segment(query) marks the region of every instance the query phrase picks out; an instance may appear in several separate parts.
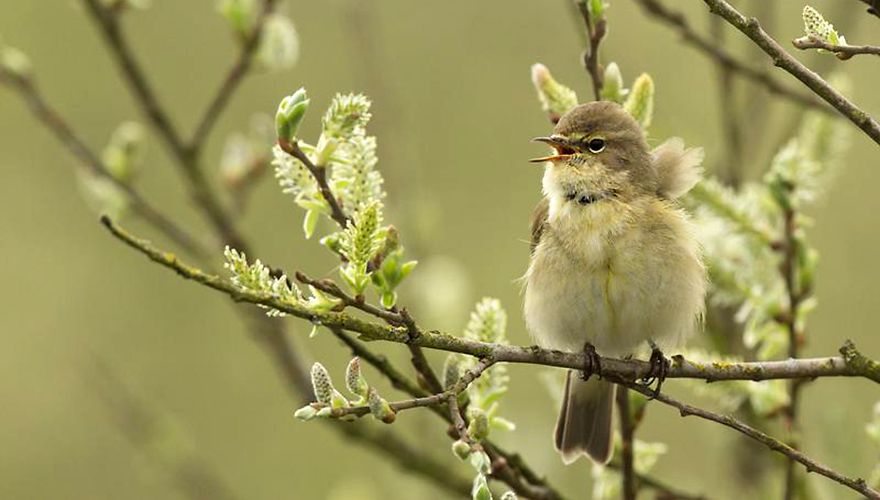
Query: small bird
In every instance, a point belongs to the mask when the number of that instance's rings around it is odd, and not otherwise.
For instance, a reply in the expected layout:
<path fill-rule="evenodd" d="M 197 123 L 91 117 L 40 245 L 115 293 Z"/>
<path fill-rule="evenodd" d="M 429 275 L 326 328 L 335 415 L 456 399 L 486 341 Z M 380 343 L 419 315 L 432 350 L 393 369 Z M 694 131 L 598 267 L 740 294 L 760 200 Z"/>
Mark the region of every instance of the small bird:
<path fill-rule="evenodd" d="M 676 346 L 700 327 L 707 280 L 698 245 L 687 214 L 677 206 L 676 199 L 691 189 L 701 177 L 702 148 L 685 149 L 682 140 L 674 137 L 650 151 L 642 127 L 620 106 L 612 102 L 602 101 L 578 105 L 561 117 L 551 136 L 534 139 L 552 146 L 556 154 L 531 160 L 546 164 L 542 185 L 544 197 L 533 213 L 530 264 L 525 277 L 524 316 L 535 343 L 546 348 L 611 356 L 630 356 L 644 342 L 665 348 Z M 568 371 L 561 411 L 555 429 L 555 446 L 567 465 L 586 453 L 597 463 L 607 463 L 611 455 L 611 425 L 615 386 L 609 382 L 574 376 Z"/>

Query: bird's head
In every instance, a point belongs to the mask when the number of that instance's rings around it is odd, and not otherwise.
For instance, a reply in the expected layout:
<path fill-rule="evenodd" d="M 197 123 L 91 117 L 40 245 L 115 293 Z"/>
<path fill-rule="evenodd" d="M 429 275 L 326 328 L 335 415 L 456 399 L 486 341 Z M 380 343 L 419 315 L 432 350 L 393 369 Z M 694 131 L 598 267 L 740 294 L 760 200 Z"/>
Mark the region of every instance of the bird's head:
<path fill-rule="evenodd" d="M 651 164 L 650 154 L 642 128 L 622 107 L 612 102 L 601 101 L 578 105 L 561 118 L 550 136 L 534 138 L 535 141 L 546 143 L 554 148 L 555 154 L 530 160 L 534 162 L 547 163 L 543 184 L 544 191 L 551 201 L 551 205 L 572 204 L 587 206 L 609 200 L 624 200 L 637 194 L 656 191 L 657 176 Z"/>

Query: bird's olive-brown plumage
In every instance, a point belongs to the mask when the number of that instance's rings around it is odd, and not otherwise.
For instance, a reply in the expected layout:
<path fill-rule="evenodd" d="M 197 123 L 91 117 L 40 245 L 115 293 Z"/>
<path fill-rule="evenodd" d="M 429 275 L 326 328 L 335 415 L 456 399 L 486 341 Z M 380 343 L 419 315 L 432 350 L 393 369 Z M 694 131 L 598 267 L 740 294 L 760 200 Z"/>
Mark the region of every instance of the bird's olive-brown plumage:
<path fill-rule="evenodd" d="M 543 180 L 544 198 L 535 210 L 532 222 L 532 258 L 525 279 L 525 318 L 530 331 L 539 345 L 576 352 L 589 342 L 603 355 L 628 355 L 647 339 L 670 345 L 692 333 L 702 310 L 706 275 L 686 216 L 675 204 L 674 199 L 690 189 L 697 180 L 701 153 L 698 149 L 685 150 L 681 141 L 673 138 L 651 152 L 640 127 L 619 105 L 605 101 L 579 105 L 562 117 L 550 136 L 536 139 L 552 146 L 556 153 L 537 161 L 548 160 Z M 563 406 L 556 428 L 555 445 L 567 463 L 586 453 L 600 463 L 610 459 L 611 415 L 614 387 L 605 381 L 581 381 L 569 374 Z"/>

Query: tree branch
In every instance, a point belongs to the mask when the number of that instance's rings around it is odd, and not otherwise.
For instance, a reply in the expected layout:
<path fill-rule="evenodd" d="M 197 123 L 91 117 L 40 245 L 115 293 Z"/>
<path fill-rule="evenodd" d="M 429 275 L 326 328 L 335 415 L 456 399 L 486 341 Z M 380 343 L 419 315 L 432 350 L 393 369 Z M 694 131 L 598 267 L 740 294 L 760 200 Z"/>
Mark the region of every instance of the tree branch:
<path fill-rule="evenodd" d="M 601 90 L 603 86 L 604 75 L 603 70 L 599 61 L 599 47 L 606 33 L 607 23 L 604 17 L 594 19 L 587 4 L 587 0 L 575 0 L 579 12 L 583 20 L 587 34 L 587 38 L 588 46 L 582 54 L 582 60 L 584 67 L 588 72 L 590 76 L 595 100 L 601 100 Z"/>
<path fill-rule="evenodd" d="M 279 140 L 278 145 L 283 151 L 299 160 L 311 174 L 315 180 L 322 196 L 328 204 L 331 211 L 331 217 L 343 230 L 347 227 L 349 219 L 341 207 L 338 200 L 333 193 L 326 179 L 326 168 L 322 165 L 315 165 L 311 160 L 301 149 L 295 141 L 291 141 Z"/>
<path fill-rule="evenodd" d="M 690 45 L 712 58 L 719 64 L 765 88 L 773 94 L 778 95 L 801 105 L 827 113 L 832 112 L 829 108 L 811 96 L 793 91 L 780 84 L 767 73 L 753 68 L 742 62 L 709 39 L 702 36 L 691 27 L 686 18 L 681 12 L 668 8 L 658 0 L 636 0 L 645 13 L 670 25 L 678 31 L 685 43 Z"/>
<path fill-rule="evenodd" d="M 227 294 L 235 300 L 268 306 L 292 315 L 328 326 L 358 333 L 367 340 L 381 340 L 405 344 L 410 341 L 422 347 L 457 352 L 500 362 L 515 362 L 578 369 L 584 365 L 583 353 L 565 353 L 558 351 L 478 342 L 433 332 L 424 332 L 415 339 L 410 339 L 404 329 L 364 321 L 342 313 L 313 313 L 298 304 L 287 303 L 271 296 L 236 289 L 231 283 L 180 262 L 173 254 L 161 252 L 142 240 L 137 239 L 105 217 L 101 221 L 116 237 L 153 260 L 186 278 Z M 880 382 L 880 364 L 863 356 L 848 341 L 841 349 L 842 357 L 791 360 L 774 362 L 714 363 L 694 363 L 676 355 L 667 374 L 667 378 L 695 378 L 709 381 L 724 380 L 764 380 L 780 378 L 814 378 L 828 376 L 857 376 Z M 793 448 L 734 419 L 683 404 L 660 393 L 656 399 L 677 408 L 684 415 L 694 415 L 731 427 L 806 466 L 809 472 L 817 472 L 872 498 L 880 498 L 876 492 L 865 485 L 864 481 L 848 478 L 816 462 Z M 649 362 L 602 358 L 600 375 L 643 394 L 650 395 L 653 391 L 632 381 L 653 374 Z M 486 451 L 493 457 L 494 448 L 487 446 Z M 513 480 L 499 474 L 503 481 Z M 519 458 L 511 455 L 510 461 Z M 513 472 L 502 469 L 504 473 Z"/>
<path fill-rule="evenodd" d="M 871 55 L 880 56 L 880 46 L 863 45 L 833 44 L 813 36 L 804 36 L 791 41 L 796 48 L 803 50 L 814 49 L 822 49 L 834 53 L 838 59 L 845 60 L 849 59 L 856 55 Z"/>
<path fill-rule="evenodd" d="M 880 499 L 880 493 L 869 487 L 863 479 L 859 478 L 854 479 L 843 475 L 812 459 L 801 452 L 766 434 L 732 417 L 715 413 L 680 402 L 662 393 L 657 395 L 655 399 L 660 402 L 678 409 L 681 417 L 696 416 L 729 427 L 763 444 L 772 450 L 784 455 L 790 459 L 804 465 L 808 472 L 815 472 L 852 489 L 871 499 Z M 630 382 L 618 382 L 621 384 L 646 396 L 651 396 L 655 393 L 650 389 Z"/>
<path fill-rule="evenodd" d="M 562 496 L 533 471 L 522 459 L 519 455 L 506 452 L 491 441 L 486 439 L 480 444 L 493 462 L 493 471 L 490 477 L 504 482 L 516 491 L 531 498 L 551 500 L 561 500 Z M 351 348 L 353 354 L 367 362 L 386 376 L 395 388 L 399 389 L 415 397 L 423 397 L 429 394 L 397 370 L 385 357 L 374 353 L 368 349 L 359 341 L 352 338 L 345 331 L 338 327 L 331 327 L 330 330 L 341 340 Z M 430 406 L 431 411 L 446 422 L 454 425 L 451 413 L 435 406 Z"/>
<path fill-rule="evenodd" d="M 209 255 L 203 244 L 194 239 L 171 219 L 154 207 L 137 191 L 128 183 L 122 182 L 110 173 L 100 159 L 73 130 L 67 122 L 49 103 L 44 97 L 33 80 L 19 77 L 0 68 L 0 81 L 18 94 L 28 107 L 34 117 L 52 133 L 61 144 L 93 174 L 110 182 L 125 193 L 129 200 L 133 211 L 148 223 L 194 257 L 202 261 Z"/>
<path fill-rule="evenodd" d="M 867 12 L 872 15 L 880 19 L 880 0 L 858 0 L 860 1 L 868 6 Z"/>
<path fill-rule="evenodd" d="M 481 376 L 483 372 L 492 366 L 495 362 L 490 358 L 482 358 L 475 367 L 465 372 L 454 385 L 445 391 L 422 397 L 418 397 L 390 403 L 388 404 L 395 413 L 410 409 L 447 404 L 451 399 L 455 399 L 459 394 L 466 390 L 472 382 Z M 331 409 L 330 417 L 343 418 L 349 416 L 361 417 L 370 413 L 371 411 L 368 405 Z M 313 407 L 318 410 L 326 406 L 318 403 L 312 403 Z"/>
<path fill-rule="evenodd" d="M 489 357 L 498 362 L 535 364 L 562 368 L 581 369 L 585 364 L 584 353 L 571 353 L 547 349 L 480 342 L 453 336 L 434 331 L 423 331 L 417 338 L 410 338 L 405 327 L 396 327 L 371 322 L 343 313 L 336 312 L 318 313 L 310 310 L 301 304 L 283 301 L 270 295 L 238 289 L 228 281 L 181 262 L 174 254 L 158 250 L 147 242 L 132 235 L 104 216 L 102 222 L 112 234 L 153 261 L 176 272 L 183 277 L 224 293 L 236 301 L 258 304 L 331 328 L 339 328 L 356 333 L 364 340 L 416 345 L 425 348 L 460 353 L 482 358 Z M 704 380 L 711 382 L 726 380 L 812 379 L 822 377 L 861 377 L 880 383 L 880 363 L 865 357 L 849 341 L 841 349 L 841 356 L 756 362 L 703 362 L 687 360 L 681 356 L 674 356 L 666 378 L 687 378 Z M 631 380 L 658 376 L 650 363 L 638 360 L 601 357 L 601 375 Z"/>
<path fill-rule="evenodd" d="M 251 68 L 254 56 L 262 38 L 265 21 L 274 9 L 276 0 L 263 0 L 261 10 L 251 30 L 242 40 L 238 58 L 228 72 L 203 114 L 189 143 L 189 150 L 198 155 L 222 112 L 224 111 L 229 101 Z"/>
<path fill-rule="evenodd" d="M 88 11 L 98 26 L 115 60 L 140 106 L 175 158 L 187 182 L 191 198 L 216 230 L 223 243 L 242 251 L 248 250 L 244 240 L 235 227 L 232 219 L 211 186 L 200 167 L 198 155 L 186 145 L 154 92 L 120 28 L 117 17 L 98 0 L 83 0 Z"/>
<path fill-rule="evenodd" d="M 855 124 L 878 144 L 880 144 L 880 123 L 838 92 L 817 74 L 802 64 L 784 50 L 781 45 L 762 29 L 757 19 L 745 17 L 727 2 L 723 0 L 703 0 L 712 12 L 720 16 L 748 37 L 759 47 L 772 58 L 775 65 L 783 69 L 802 82 L 816 94 L 831 105 Z"/>
<path fill-rule="evenodd" d="M 639 486 L 637 485 L 634 467 L 634 436 L 635 426 L 632 417 L 629 398 L 629 391 L 623 387 L 619 387 L 616 395 L 620 424 L 621 446 L 620 463 L 620 467 L 622 479 L 622 500 L 635 500 Z"/>
<path fill-rule="evenodd" d="M 361 444 L 372 449 L 377 453 L 387 456 L 401 469 L 425 477 L 439 489 L 457 497 L 469 497 L 471 488 L 471 481 L 446 463 L 436 459 L 419 449 L 411 446 L 389 430 L 378 430 L 372 426 L 354 426 L 347 422 L 331 421 L 330 423 L 353 441 Z"/>

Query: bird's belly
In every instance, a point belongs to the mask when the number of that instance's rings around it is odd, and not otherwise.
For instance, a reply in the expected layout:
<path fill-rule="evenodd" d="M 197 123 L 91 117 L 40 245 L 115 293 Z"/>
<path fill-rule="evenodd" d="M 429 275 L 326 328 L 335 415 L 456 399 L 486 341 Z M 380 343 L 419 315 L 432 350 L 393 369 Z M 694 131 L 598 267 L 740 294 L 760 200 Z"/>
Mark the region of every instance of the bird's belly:
<path fill-rule="evenodd" d="M 612 261 L 602 262 L 577 262 L 561 252 L 544 249 L 536 254 L 528 272 L 525 296 L 525 316 L 528 327 L 536 342 L 543 347 L 572 351 L 580 351 L 588 341 L 601 352 L 619 351 L 622 339 L 615 336 L 618 311 L 627 299 L 625 290 L 616 283 L 623 277 L 614 275 Z"/>
<path fill-rule="evenodd" d="M 682 266 L 676 257 L 662 256 L 639 244 L 627 245 L 622 242 L 612 248 L 578 257 L 551 245 L 537 248 L 527 275 L 524 310 L 527 326 L 537 344 L 543 347 L 578 352 L 589 341 L 601 354 L 620 355 L 632 353 L 649 339 L 668 346 L 675 344 L 693 329 L 694 320 L 701 307 L 702 293 L 693 293 L 683 296 L 675 290 L 691 281 L 700 283 L 702 269 L 697 259 L 693 265 Z"/>

